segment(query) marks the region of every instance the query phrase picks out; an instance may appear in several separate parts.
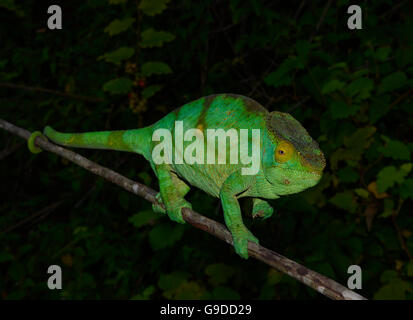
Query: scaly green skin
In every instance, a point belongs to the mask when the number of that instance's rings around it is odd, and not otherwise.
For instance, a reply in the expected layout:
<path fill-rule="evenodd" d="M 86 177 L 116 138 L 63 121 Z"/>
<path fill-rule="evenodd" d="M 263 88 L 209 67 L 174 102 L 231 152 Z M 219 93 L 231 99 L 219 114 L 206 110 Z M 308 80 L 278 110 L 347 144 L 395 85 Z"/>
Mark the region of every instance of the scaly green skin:
<path fill-rule="evenodd" d="M 192 207 L 184 198 L 190 188 L 184 181 L 203 190 L 213 196 L 221 199 L 226 224 L 232 235 L 236 252 L 243 258 L 248 258 L 247 241 L 258 242 L 258 240 L 243 224 L 238 198 L 247 196 L 253 198 L 253 217 L 269 218 L 274 210 L 264 199 L 275 199 L 281 196 L 299 192 L 317 184 L 321 177 L 325 164 L 324 156 L 316 143 L 298 121 L 286 113 L 274 112 L 270 113 L 258 103 L 246 97 L 232 94 L 220 94 L 205 97 L 189 103 L 172 112 L 151 126 L 145 128 L 132 130 L 79 133 L 60 133 L 47 126 L 44 130 L 44 134 L 55 143 L 65 146 L 116 150 L 133 152 L 141 154 L 149 161 L 159 181 L 160 191 L 158 198 L 165 206 L 167 215 L 176 222 L 185 223 L 180 209 Z M 157 165 L 152 160 L 152 149 L 159 143 L 152 140 L 152 135 L 155 129 L 169 129 L 173 135 L 175 128 L 175 121 L 183 120 L 183 130 L 198 128 L 204 132 L 206 142 L 206 129 L 236 129 L 239 137 L 239 129 L 260 129 L 260 167 L 257 175 L 241 175 L 241 168 L 251 165 L 229 164 L 229 150 L 227 150 L 227 164 L 192 164 L 165 164 Z M 154 206 L 155 211 L 166 213 L 160 206 Z M 184 150 L 192 141 L 184 143 Z M 207 149 L 204 144 L 205 154 Z"/>

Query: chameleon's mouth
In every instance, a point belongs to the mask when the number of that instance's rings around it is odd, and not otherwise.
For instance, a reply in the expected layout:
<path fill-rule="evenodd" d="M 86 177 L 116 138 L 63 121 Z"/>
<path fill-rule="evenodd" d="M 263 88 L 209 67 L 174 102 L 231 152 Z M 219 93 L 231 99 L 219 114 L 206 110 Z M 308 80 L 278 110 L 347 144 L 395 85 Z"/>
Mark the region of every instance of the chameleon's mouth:
<path fill-rule="evenodd" d="M 278 177 L 275 181 L 266 176 L 267 181 L 274 186 L 282 184 L 280 185 L 291 186 L 287 188 L 291 191 L 296 188 L 301 184 L 302 185 L 300 189 L 305 189 L 313 186 L 317 184 L 320 180 L 322 176 L 322 171 L 316 170 L 307 170 L 292 168 L 288 168 L 282 167 L 278 165 L 273 165 L 272 168 L 283 168 L 285 173 Z"/>
<path fill-rule="evenodd" d="M 276 168 L 280 168 L 284 170 L 288 170 L 300 175 L 308 175 L 311 177 L 321 177 L 323 172 L 322 170 L 315 170 L 317 169 L 309 170 L 304 170 L 300 169 L 290 168 L 283 167 L 279 165 L 272 165 L 272 167 Z"/>

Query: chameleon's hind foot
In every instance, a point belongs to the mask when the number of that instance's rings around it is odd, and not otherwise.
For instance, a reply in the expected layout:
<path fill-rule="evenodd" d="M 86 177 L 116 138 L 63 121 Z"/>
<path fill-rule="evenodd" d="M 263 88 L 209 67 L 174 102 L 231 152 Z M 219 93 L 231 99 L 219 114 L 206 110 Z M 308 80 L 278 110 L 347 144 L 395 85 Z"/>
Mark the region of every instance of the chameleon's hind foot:
<path fill-rule="evenodd" d="M 38 137 L 44 137 L 42 133 L 40 131 L 36 131 L 32 133 L 27 142 L 28 149 L 33 153 L 36 154 L 41 152 L 43 150 L 41 149 L 35 145 L 35 139 Z"/>
<path fill-rule="evenodd" d="M 255 242 L 253 243 L 259 244 L 259 240 L 244 226 L 244 227 L 232 232 L 234 246 L 236 253 L 242 257 L 242 258 L 247 259 L 248 257 L 248 241 Z"/>
<path fill-rule="evenodd" d="M 157 203 L 153 204 L 152 205 L 152 210 L 156 213 L 166 214 L 166 210 L 165 209 L 162 205 L 163 205 L 163 202 L 160 194 L 159 192 L 156 196 Z"/>
<path fill-rule="evenodd" d="M 258 198 L 254 198 L 256 199 L 253 199 L 253 207 L 252 214 L 253 218 L 260 217 L 264 219 L 266 219 L 272 216 L 274 211 L 273 207 L 266 201 Z"/>

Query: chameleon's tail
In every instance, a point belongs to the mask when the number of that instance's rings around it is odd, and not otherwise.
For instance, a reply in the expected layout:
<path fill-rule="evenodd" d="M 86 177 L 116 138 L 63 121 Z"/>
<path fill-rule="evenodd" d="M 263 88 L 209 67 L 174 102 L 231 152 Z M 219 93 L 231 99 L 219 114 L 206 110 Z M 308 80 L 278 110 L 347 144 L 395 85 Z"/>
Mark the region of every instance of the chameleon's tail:
<path fill-rule="evenodd" d="M 112 131 L 89 132 L 81 133 L 61 133 L 56 131 L 47 125 L 43 132 L 45 136 L 55 143 L 64 146 L 84 148 L 113 150 L 133 152 L 145 155 L 148 155 L 151 136 L 151 127 L 147 127 L 139 129 Z"/>

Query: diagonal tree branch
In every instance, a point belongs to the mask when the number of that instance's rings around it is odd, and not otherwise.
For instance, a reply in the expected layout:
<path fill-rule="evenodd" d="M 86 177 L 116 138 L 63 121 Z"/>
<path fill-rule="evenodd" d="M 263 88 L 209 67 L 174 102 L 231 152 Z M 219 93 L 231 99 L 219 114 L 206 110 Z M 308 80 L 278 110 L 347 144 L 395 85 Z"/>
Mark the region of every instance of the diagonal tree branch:
<path fill-rule="evenodd" d="M 0 82 L 0 87 L 4 87 L 14 89 L 18 89 L 31 92 L 40 92 L 55 95 L 69 98 L 79 100 L 96 103 L 105 101 L 104 100 L 104 99 L 96 97 L 90 97 L 81 95 L 54 90 L 45 88 L 28 86 L 24 85 L 9 83 L 4 82 Z"/>
<path fill-rule="evenodd" d="M 249 242 L 248 247 L 249 256 L 255 258 L 280 271 L 285 273 L 331 299 L 340 300 L 365 300 L 366 298 L 350 290 L 331 279 L 309 269 L 275 252 L 255 243 Z M 35 138 L 35 144 L 42 149 L 56 154 L 98 175 L 130 192 L 139 196 L 153 203 L 157 203 L 156 196 L 157 192 L 142 184 L 133 181 L 123 176 L 112 170 L 99 165 L 76 153 L 56 145 L 41 137 Z M 183 216 L 185 221 L 197 228 L 207 232 L 233 246 L 231 234 L 224 225 L 199 214 L 195 211 L 183 208 Z M 31 134 L 29 131 L 18 127 L 4 120 L 0 119 L 0 127 L 27 140 Z"/>

